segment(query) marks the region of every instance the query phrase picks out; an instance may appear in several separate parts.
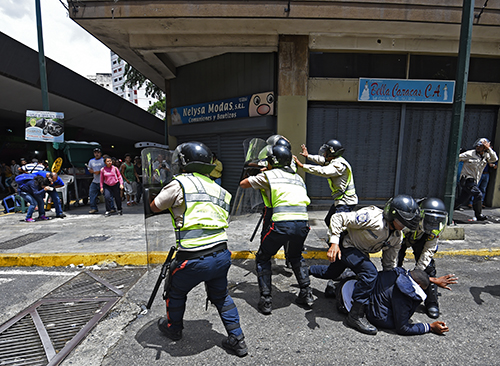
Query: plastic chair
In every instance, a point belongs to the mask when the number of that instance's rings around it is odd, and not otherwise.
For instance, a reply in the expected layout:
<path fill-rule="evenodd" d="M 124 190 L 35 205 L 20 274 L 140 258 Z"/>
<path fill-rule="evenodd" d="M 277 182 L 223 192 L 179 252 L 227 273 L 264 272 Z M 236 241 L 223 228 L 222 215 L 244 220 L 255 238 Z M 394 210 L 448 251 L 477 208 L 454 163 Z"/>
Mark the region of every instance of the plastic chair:
<path fill-rule="evenodd" d="M 15 195 L 11 195 L 6 197 L 3 199 L 3 204 L 6 213 L 13 212 L 15 211 L 16 202 Z"/>

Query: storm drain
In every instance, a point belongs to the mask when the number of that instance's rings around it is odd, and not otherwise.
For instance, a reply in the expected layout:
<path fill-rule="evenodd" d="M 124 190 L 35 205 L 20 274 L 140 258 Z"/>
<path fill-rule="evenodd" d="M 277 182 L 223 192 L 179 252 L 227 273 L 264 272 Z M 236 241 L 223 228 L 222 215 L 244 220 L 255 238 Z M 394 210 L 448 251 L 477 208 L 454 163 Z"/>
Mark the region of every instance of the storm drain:
<path fill-rule="evenodd" d="M 0 248 L 5 250 L 10 249 L 14 249 L 30 244 L 39 240 L 44 239 L 51 236 L 57 233 L 30 233 L 19 237 L 5 241 L 0 243 Z"/>
<path fill-rule="evenodd" d="M 70 280 L 4 324 L 0 328 L 0 365 L 31 365 L 35 366 L 52 365 L 58 365 L 89 332 L 98 321 L 103 318 L 106 314 L 146 271 L 145 269 L 123 269 L 86 272 L 81 273 Z"/>

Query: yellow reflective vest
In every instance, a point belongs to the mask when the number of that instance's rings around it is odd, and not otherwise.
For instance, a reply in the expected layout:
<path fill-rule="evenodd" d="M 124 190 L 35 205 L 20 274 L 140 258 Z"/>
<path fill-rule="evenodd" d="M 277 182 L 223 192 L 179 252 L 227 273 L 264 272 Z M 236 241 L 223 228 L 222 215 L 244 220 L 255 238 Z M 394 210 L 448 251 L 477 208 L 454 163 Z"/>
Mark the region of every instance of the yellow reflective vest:
<path fill-rule="evenodd" d="M 176 230 L 177 242 L 180 247 L 185 250 L 197 250 L 201 247 L 208 248 L 227 241 L 227 235 L 224 229 L 228 227 L 228 218 L 230 207 L 231 194 L 214 182 L 207 176 L 196 173 L 186 173 L 174 177 L 181 185 L 183 192 L 186 209 L 183 216 L 183 225 L 180 229 Z M 172 219 L 173 224 L 176 228 L 173 218 Z"/>
<path fill-rule="evenodd" d="M 334 200 L 338 200 L 342 199 L 344 195 L 348 196 L 352 196 L 356 194 L 355 186 L 352 177 L 352 169 L 350 165 L 342 156 L 337 158 L 342 164 L 346 166 L 347 170 L 347 180 L 346 185 L 344 189 L 341 187 L 334 184 L 332 178 L 328 179 L 329 186 L 332 192 L 332 196 Z"/>
<path fill-rule="evenodd" d="M 283 169 L 275 169 L 264 171 L 270 185 L 271 201 L 270 203 L 265 191 L 261 191 L 264 202 L 267 207 L 273 207 L 272 221 L 281 221 L 308 220 L 307 207 L 310 203 L 305 184 L 300 175 L 286 172 Z"/>

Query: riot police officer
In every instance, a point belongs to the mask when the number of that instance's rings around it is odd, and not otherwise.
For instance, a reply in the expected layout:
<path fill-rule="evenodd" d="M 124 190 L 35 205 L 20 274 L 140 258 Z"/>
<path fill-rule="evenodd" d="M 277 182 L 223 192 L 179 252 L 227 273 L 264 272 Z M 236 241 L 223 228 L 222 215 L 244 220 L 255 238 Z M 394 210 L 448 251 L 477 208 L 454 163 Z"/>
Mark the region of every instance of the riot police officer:
<path fill-rule="evenodd" d="M 424 303 L 429 317 L 436 319 L 439 315 L 438 295 L 437 286 L 433 281 L 436 276 L 436 269 L 433 257 L 438 248 L 437 243 L 439 235 L 444 229 L 448 220 L 448 216 L 445 205 L 442 200 L 435 198 L 429 198 L 424 200 L 420 203 L 420 207 L 423 217 L 418 227 L 414 230 L 404 230 L 404 239 L 398 257 L 398 266 L 402 267 L 407 247 L 412 247 L 415 259 L 415 268 L 425 271 L 431 279 L 431 283 L 425 291 L 427 296 Z"/>
<path fill-rule="evenodd" d="M 328 180 L 334 202 L 325 218 L 326 225 L 329 226 L 332 215 L 337 212 L 351 212 L 358 203 L 358 199 L 355 188 L 351 165 L 342 156 L 345 150 L 339 141 L 332 139 L 321 146 L 317 155 L 313 155 L 309 154 L 306 146 L 302 144 L 302 150 L 301 155 L 320 165 L 302 164 L 295 156 L 294 159 L 297 165 L 302 168 L 308 173 L 329 179 Z"/>
<path fill-rule="evenodd" d="M 227 289 L 227 274 L 231 264 L 231 254 L 227 247 L 227 236 L 225 229 L 228 225 L 227 221 L 231 196 L 228 192 L 208 177 L 213 168 L 211 150 L 201 142 L 188 142 L 178 146 L 173 155 L 173 165 L 181 174 L 175 176 L 173 181 L 164 187 L 149 206 L 153 212 L 169 209 L 172 217 L 172 223 L 175 229 L 178 249 L 175 266 L 171 276 L 170 290 L 166 297 L 167 317 L 159 319 L 158 328 L 173 341 L 182 339 L 183 319 L 187 293 L 201 282 L 205 282 L 208 298 L 217 308 L 228 335 L 221 345 L 239 356 L 245 356 L 248 352 L 240 325 L 238 311 Z"/>
<path fill-rule="evenodd" d="M 268 146 L 267 169 L 257 175 L 243 179 L 240 183 L 240 188 L 252 188 L 260 190 L 266 207 L 272 208 L 271 224 L 261 239 L 261 244 L 256 255 L 256 268 L 261 298 L 258 305 L 259 310 L 264 314 L 270 314 L 272 310 L 271 281 L 271 259 L 281 247 L 288 243 L 288 252 L 287 256 L 298 282 L 300 289 L 296 302 L 311 307 L 314 301 L 308 273 L 308 269 L 302 256 L 303 245 L 309 231 L 307 208 L 310 202 L 305 185 L 301 177 L 290 168 L 292 156 L 291 151 L 282 145 Z"/>
<path fill-rule="evenodd" d="M 332 215 L 329 231 L 329 241 L 331 245 L 327 255 L 331 265 L 316 265 L 310 267 L 310 274 L 317 278 L 330 279 L 335 279 L 340 276 L 345 269 L 349 268 L 357 274 L 359 278 L 352 295 L 353 304 L 347 319 L 347 324 L 360 332 L 373 335 L 377 333 L 377 329 L 368 322 L 365 317 L 365 310 L 374 287 L 377 276 L 377 269 L 370 259 L 369 253 L 375 253 L 382 250 L 382 262 L 383 270 L 389 270 L 396 267 L 398 252 L 401 246 L 403 228 L 407 227 L 413 231 L 417 228 L 420 218 L 420 210 L 414 199 L 407 195 L 399 195 L 387 201 L 383 210 L 374 206 L 365 207 L 354 212 L 342 212 Z"/>

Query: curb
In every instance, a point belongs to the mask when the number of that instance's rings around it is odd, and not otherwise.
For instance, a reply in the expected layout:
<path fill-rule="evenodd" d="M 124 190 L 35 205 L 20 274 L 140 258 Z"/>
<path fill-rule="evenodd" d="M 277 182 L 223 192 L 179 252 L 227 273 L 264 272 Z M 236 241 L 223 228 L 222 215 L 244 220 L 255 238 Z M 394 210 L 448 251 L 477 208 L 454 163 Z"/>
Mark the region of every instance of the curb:
<path fill-rule="evenodd" d="M 108 253 L 45 253 L 41 254 L 29 253 L 18 253 L 0 254 L 0 267 L 29 267 L 33 266 L 46 267 L 59 267 L 72 265 L 82 265 L 86 266 L 97 265 L 105 265 L 113 262 L 121 266 L 131 265 L 132 266 L 143 266 L 147 265 L 147 252 L 110 252 Z M 442 251 L 435 254 L 436 259 L 448 256 L 470 256 L 491 257 L 500 256 L 500 248 L 485 248 L 483 249 L 471 249 Z M 316 251 L 306 251 L 302 254 L 305 259 L 318 259 L 327 260 L 327 251 L 314 250 Z M 232 259 L 255 259 L 256 251 L 236 251 L 232 253 Z M 163 263 L 168 252 L 155 252 L 150 257 L 152 263 Z M 280 250 L 275 256 L 276 259 L 285 259 L 284 251 Z M 370 255 L 371 258 L 380 258 L 382 253 L 378 252 Z M 413 258 L 412 252 L 408 251 L 407 258 Z"/>

